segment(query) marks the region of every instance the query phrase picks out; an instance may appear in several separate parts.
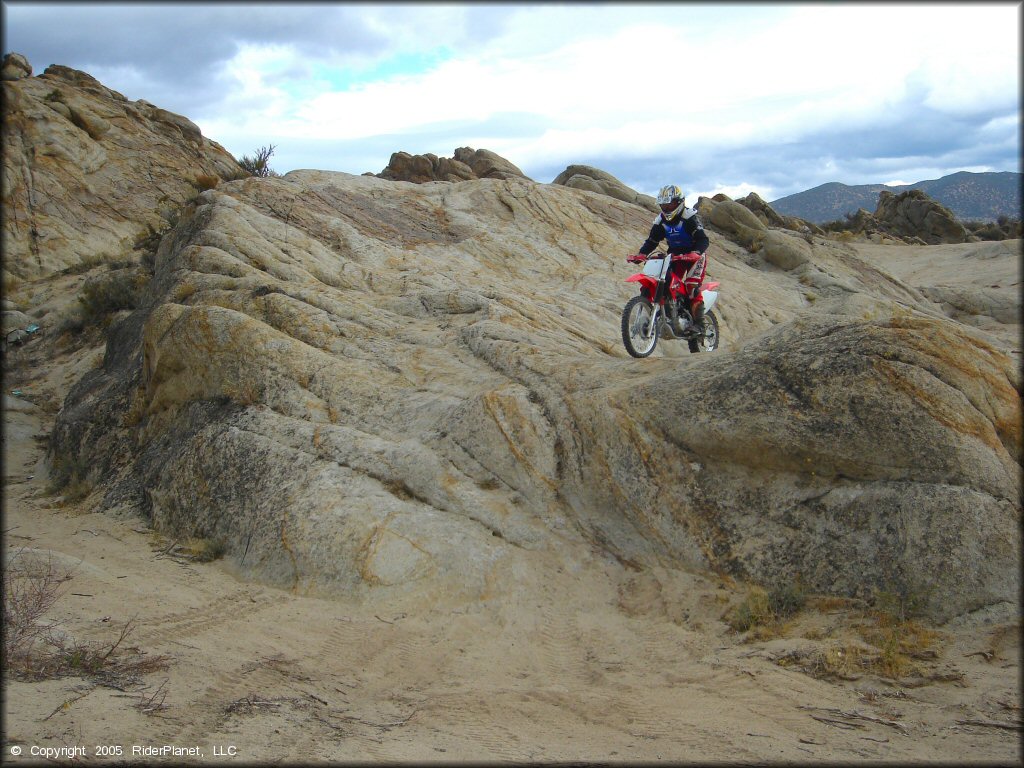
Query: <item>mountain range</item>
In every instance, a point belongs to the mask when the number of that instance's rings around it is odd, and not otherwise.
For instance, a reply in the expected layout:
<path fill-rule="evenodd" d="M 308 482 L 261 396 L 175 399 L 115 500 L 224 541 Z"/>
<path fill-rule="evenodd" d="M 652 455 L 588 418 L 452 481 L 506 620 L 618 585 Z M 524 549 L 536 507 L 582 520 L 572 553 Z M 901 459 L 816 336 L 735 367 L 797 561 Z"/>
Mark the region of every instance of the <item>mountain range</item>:
<path fill-rule="evenodd" d="M 797 217 L 819 224 L 837 220 L 862 208 L 873 212 L 877 206 L 879 192 L 887 190 L 895 193 L 918 189 L 948 208 L 961 220 L 995 220 L 1001 216 L 1021 218 L 1021 190 L 1022 174 L 1015 172 L 991 172 L 977 173 L 962 171 L 933 180 L 922 181 L 906 185 L 887 185 L 883 184 L 849 185 L 837 182 L 830 182 L 805 191 L 771 201 L 770 205 L 780 214 Z"/>

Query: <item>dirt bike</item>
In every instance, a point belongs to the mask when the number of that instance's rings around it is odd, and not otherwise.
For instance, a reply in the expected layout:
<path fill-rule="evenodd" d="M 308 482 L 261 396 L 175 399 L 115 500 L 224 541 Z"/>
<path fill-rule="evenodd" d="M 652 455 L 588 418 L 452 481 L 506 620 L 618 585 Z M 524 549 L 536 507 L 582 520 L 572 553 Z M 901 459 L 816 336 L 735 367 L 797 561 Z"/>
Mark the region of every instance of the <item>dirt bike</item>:
<path fill-rule="evenodd" d="M 656 252 L 645 258 L 642 271 L 627 278 L 627 282 L 640 283 L 640 293 L 627 302 L 622 313 L 621 328 L 624 346 L 632 357 L 643 358 L 652 354 L 660 337 L 667 340 L 686 339 L 691 353 L 702 351 L 711 352 L 719 347 L 718 319 L 711 310 L 717 303 L 719 282 L 704 282 L 702 286 L 705 309 L 705 326 L 703 335 L 694 324 L 682 280 L 671 271 L 671 263 L 681 258 L 677 255 L 668 259 L 664 253 Z"/>

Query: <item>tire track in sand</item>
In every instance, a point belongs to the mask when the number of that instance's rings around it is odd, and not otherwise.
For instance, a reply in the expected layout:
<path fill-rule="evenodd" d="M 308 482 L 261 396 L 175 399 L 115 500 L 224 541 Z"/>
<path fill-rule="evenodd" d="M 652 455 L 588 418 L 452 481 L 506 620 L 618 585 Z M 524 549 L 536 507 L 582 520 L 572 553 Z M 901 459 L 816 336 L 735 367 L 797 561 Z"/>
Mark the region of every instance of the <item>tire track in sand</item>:
<path fill-rule="evenodd" d="M 185 611 L 168 613 L 159 616 L 140 619 L 135 637 L 150 644 L 179 643 L 188 637 L 246 619 L 257 613 L 280 604 L 288 599 L 286 595 L 259 593 L 254 595 L 250 589 L 239 589 L 230 594 L 213 600 L 202 606 Z"/>

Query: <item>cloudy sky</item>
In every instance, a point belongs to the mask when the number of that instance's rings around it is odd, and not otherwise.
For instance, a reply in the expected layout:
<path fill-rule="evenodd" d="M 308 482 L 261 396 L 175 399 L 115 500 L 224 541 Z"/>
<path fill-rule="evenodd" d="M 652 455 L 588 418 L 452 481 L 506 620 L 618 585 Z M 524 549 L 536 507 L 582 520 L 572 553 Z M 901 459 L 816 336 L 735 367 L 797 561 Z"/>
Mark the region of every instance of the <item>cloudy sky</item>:
<path fill-rule="evenodd" d="M 690 198 L 722 191 L 734 197 L 755 191 L 769 201 L 834 180 L 849 184 L 917 182 L 957 171 L 1020 171 L 1020 3 L 708 3 L 574 3 L 560 4 L 430 3 L 56 3 L 4 1 L 4 51 L 25 54 L 37 75 L 52 63 L 83 70 L 132 100 L 141 99 L 186 116 L 236 157 L 273 143 L 272 167 L 279 172 L 302 168 L 378 173 L 396 150 L 450 156 L 458 146 L 492 149 L 537 181 L 549 182 L 571 163 L 595 165 L 648 195 L 666 183 L 679 183 Z"/>

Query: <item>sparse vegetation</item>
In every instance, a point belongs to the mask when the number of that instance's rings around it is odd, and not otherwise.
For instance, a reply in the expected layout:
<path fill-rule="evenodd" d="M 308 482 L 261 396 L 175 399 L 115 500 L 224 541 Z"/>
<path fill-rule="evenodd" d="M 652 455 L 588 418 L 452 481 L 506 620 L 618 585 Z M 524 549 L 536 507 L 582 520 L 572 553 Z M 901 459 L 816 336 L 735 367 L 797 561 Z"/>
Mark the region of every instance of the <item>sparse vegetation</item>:
<path fill-rule="evenodd" d="M 123 644 L 135 629 L 132 619 L 125 623 L 114 640 L 103 643 L 89 643 L 77 641 L 59 628 L 59 622 L 47 616 L 64 592 L 64 586 L 72 577 L 72 572 L 56 568 L 51 556 L 44 558 L 22 549 L 13 553 L 5 564 L 3 574 L 3 667 L 6 674 L 20 679 L 39 680 L 70 676 L 97 678 L 104 681 L 119 680 L 121 687 L 138 682 L 137 676 L 165 667 L 168 659 L 162 656 L 146 657 L 136 649 L 126 649 Z"/>
<path fill-rule="evenodd" d="M 217 175 L 197 174 L 195 178 L 195 182 L 197 187 L 200 191 L 204 191 L 216 188 L 219 183 L 220 179 Z"/>
<path fill-rule="evenodd" d="M 192 560 L 196 562 L 211 562 L 220 559 L 225 555 L 227 548 L 226 543 L 223 538 L 195 538 L 189 539 L 184 548 L 185 551 Z"/>
<path fill-rule="evenodd" d="M 161 556 L 166 556 L 182 561 L 206 563 L 221 559 L 227 552 L 227 541 L 222 537 L 189 536 L 170 540 L 166 535 L 158 534 L 151 542 L 151 546 Z"/>
<path fill-rule="evenodd" d="M 821 642 L 822 646 L 791 651 L 775 659 L 781 666 L 796 666 L 811 675 L 825 679 L 854 680 L 868 674 L 891 680 L 919 679 L 924 681 L 951 678 L 928 671 L 926 663 L 940 657 L 935 643 L 942 637 L 940 632 L 927 626 L 914 617 L 925 606 L 924 595 L 917 593 L 908 594 L 878 593 L 872 606 L 860 600 L 822 596 L 807 597 L 800 588 L 771 594 L 760 588 L 753 588 L 743 602 L 729 614 L 727 621 L 734 630 L 748 632 L 747 641 L 761 641 L 785 635 L 788 628 L 780 623 L 780 618 L 794 614 L 806 607 L 809 612 L 842 614 L 843 620 L 824 629 L 818 622 L 800 635 Z"/>
<path fill-rule="evenodd" d="M 83 310 L 83 321 L 87 324 L 103 324 L 112 313 L 127 309 L 135 309 L 139 304 L 143 290 L 150 277 L 145 271 L 129 269 L 117 269 L 104 276 L 87 281 L 81 290 L 81 294 L 78 298 Z"/>
<path fill-rule="evenodd" d="M 245 155 L 238 160 L 239 165 L 250 175 L 256 177 L 277 177 L 281 175 L 271 169 L 268 164 L 270 158 L 276 149 L 275 145 L 271 144 L 257 149 L 253 158 Z"/>
<path fill-rule="evenodd" d="M 93 484 L 88 477 L 89 463 L 82 455 L 69 456 L 63 455 L 54 457 L 51 463 L 49 493 L 54 494 L 63 493 L 65 503 L 75 503 L 85 498 L 92 492 Z"/>
<path fill-rule="evenodd" d="M 17 289 L 23 282 L 20 278 L 6 271 L 2 272 L 2 282 L 0 282 L 0 286 L 4 294 L 8 295 Z"/>
<path fill-rule="evenodd" d="M 92 270 L 97 267 L 109 262 L 114 258 L 108 254 L 98 254 L 88 254 L 82 257 L 79 263 L 66 268 L 62 270 L 62 274 L 83 274 Z"/>
<path fill-rule="evenodd" d="M 232 401 L 243 406 L 252 406 L 262 402 L 263 396 L 263 387 L 261 383 L 250 378 L 232 382 L 226 382 L 224 389 L 224 394 Z"/>
<path fill-rule="evenodd" d="M 792 584 L 780 585 L 768 591 L 761 587 L 753 587 L 742 602 L 731 611 L 726 620 L 731 629 L 738 632 L 747 632 L 753 630 L 754 639 L 763 639 L 776 633 L 781 623 L 790 618 L 803 608 L 807 601 L 807 592 L 798 581 Z"/>

